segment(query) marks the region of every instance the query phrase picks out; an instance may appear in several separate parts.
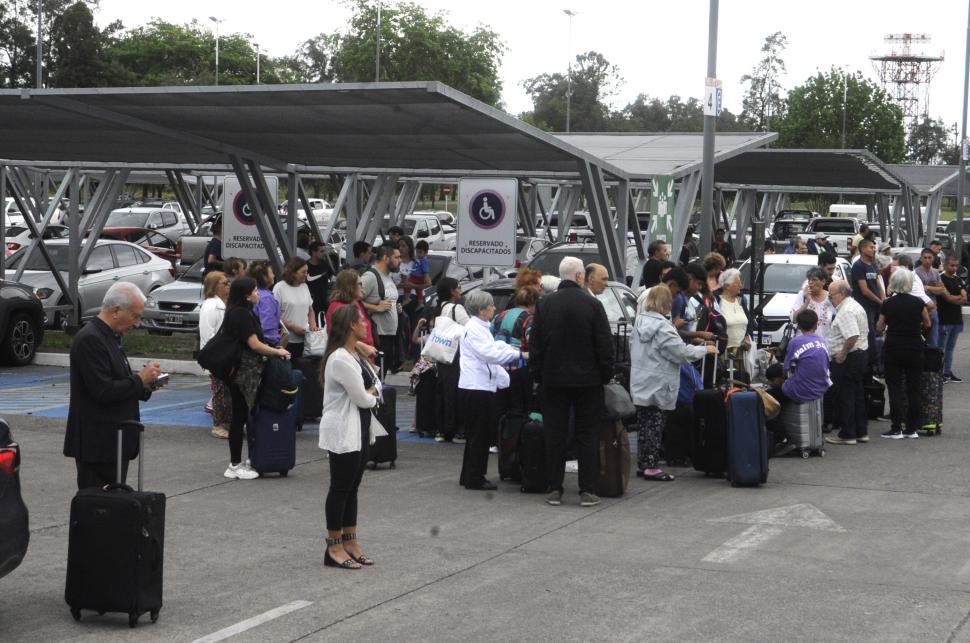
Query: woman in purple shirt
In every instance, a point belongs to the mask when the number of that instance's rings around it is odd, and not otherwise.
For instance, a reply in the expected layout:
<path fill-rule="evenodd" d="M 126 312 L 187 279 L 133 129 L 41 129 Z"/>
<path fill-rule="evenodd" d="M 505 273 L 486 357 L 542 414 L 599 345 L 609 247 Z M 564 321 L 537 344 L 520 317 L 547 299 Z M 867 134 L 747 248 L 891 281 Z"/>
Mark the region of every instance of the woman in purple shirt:
<path fill-rule="evenodd" d="M 263 334 L 266 343 L 272 346 L 282 346 L 285 334 L 281 336 L 281 317 L 279 304 L 272 292 L 275 279 L 272 267 L 268 261 L 258 260 L 250 263 L 247 274 L 256 281 L 258 290 L 258 301 L 253 307 L 253 311 L 259 320 Z"/>

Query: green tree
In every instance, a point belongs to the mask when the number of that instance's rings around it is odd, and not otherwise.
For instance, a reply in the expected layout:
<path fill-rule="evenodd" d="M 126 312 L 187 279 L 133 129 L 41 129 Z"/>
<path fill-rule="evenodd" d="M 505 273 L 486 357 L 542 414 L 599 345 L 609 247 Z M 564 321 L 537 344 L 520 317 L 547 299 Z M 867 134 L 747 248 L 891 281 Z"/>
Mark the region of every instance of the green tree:
<path fill-rule="evenodd" d="M 905 155 L 905 135 L 901 110 L 882 89 L 858 73 L 848 76 L 833 68 L 827 74 L 819 73 L 789 93 L 786 115 L 780 124 L 778 146 L 784 148 L 842 148 L 843 97 L 845 94 L 845 147 L 851 149 L 867 149 L 886 163 L 900 163 Z"/>
<path fill-rule="evenodd" d="M 485 26 L 479 25 L 470 34 L 446 23 L 446 14 L 439 12 L 431 14 L 417 4 L 403 3 L 382 6 L 380 34 L 380 81 L 405 81 L 434 80 L 442 82 L 490 105 L 498 105 L 501 99 L 501 84 L 498 75 L 501 58 L 506 48 L 497 33 Z M 375 80 L 375 66 L 377 15 L 375 4 L 366 0 L 355 0 L 352 4 L 354 11 L 346 30 L 306 43 L 296 57 L 303 62 L 308 77 L 343 82 L 371 82 Z"/>
<path fill-rule="evenodd" d="M 121 84 L 128 80 L 128 75 L 122 70 L 108 63 L 104 54 L 105 44 L 111 42 L 115 31 L 121 28 L 120 22 L 112 23 L 103 32 L 94 23 L 94 17 L 86 2 L 77 2 L 55 17 L 50 26 L 52 66 L 50 81 L 51 87 L 97 87 Z"/>
<path fill-rule="evenodd" d="M 770 127 L 772 118 L 779 122 L 784 113 L 785 103 L 780 94 L 782 88 L 776 79 L 787 70 L 781 55 L 787 46 L 787 38 L 780 30 L 766 37 L 761 49 L 763 57 L 750 73 L 741 77 L 741 82 L 749 87 L 742 101 L 741 120 L 755 131 L 767 131 Z"/>
<path fill-rule="evenodd" d="M 703 106 L 697 98 L 689 98 L 685 101 L 676 95 L 672 95 L 665 101 L 640 94 L 634 102 L 629 104 L 622 110 L 620 122 L 616 129 L 644 132 L 703 132 Z M 749 129 L 736 115 L 725 109 L 717 121 L 717 131 L 748 131 Z"/>
<path fill-rule="evenodd" d="M 932 119 L 925 117 L 911 129 L 907 140 L 907 160 L 914 163 L 923 164 L 934 164 L 942 162 L 952 144 L 950 138 L 950 133 L 942 121 Z"/>
<path fill-rule="evenodd" d="M 36 51 L 35 46 L 35 32 L 31 26 L 30 20 L 31 14 L 30 9 L 26 4 L 2 0 L 0 4 L 0 83 L 4 87 L 13 88 L 34 86 Z"/>
<path fill-rule="evenodd" d="M 571 84 L 570 115 L 570 131 L 604 131 L 615 120 L 607 101 L 616 94 L 623 81 L 616 66 L 610 63 L 599 52 L 591 51 L 576 56 L 576 60 L 572 70 L 571 83 L 567 82 L 567 75 L 562 73 L 544 74 L 525 80 L 522 84 L 533 101 L 534 111 L 522 115 L 523 120 L 545 130 L 566 131 L 566 98 L 567 86 Z"/>

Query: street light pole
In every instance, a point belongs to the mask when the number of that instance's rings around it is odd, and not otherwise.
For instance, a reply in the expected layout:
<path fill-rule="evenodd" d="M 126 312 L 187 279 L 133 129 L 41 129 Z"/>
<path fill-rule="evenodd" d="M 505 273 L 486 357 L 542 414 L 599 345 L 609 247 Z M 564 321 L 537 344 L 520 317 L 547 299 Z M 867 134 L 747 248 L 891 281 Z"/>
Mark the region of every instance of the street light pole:
<path fill-rule="evenodd" d="M 714 212 L 714 154 L 716 123 L 716 115 L 704 114 L 701 195 L 702 206 L 701 210 L 702 214 L 700 235 L 701 253 L 706 253 L 711 247 L 716 218 Z M 719 0 L 710 0 L 709 15 L 709 38 L 708 47 L 707 78 L 716 79 L 717 39 Z M 685 195 L 681 198 L 691 199 L 694 195 Z M 738 232 L 743 235 L 743 230 Z"/>
<path fill-rule="evenodd" d="M 572 52 L 571 46 L 572 32 L 572 18 L 579 13 L 569 9 L 564 9 L 563 12 L 569 17 L 569 21 L 567 43 L 567 64 L 568 62 L 567 77 L 566 106 L 566 133 L 571 132 L 571 78 L 572 74 L 571 70 Z"/>
<path fill-rule="evenodd" d="M 380 0 L 378 0 L 377 7 L 377 22 L 375 38 L 376 43 L 375 62 L 375 82 L 380 82 L 380 59 L 381 37 L 381 24 L 382 4 Z"/>
<path fill-rule="evenodd" d="M 846 148 L 846 134 L 847 112 L 847 82 L 848 76 L 847 72 L 843 69 L 843 84 L 844 88 L 843 97 L 843 117 L 842 122 L 841 145 L 842 150 Z"/>
<path fill-rule="evenodd" d="M 226 19 L 218 19 L 210 15 L 209 20 L 215 23 L 215 74 L 215 85 L 218 86 L 219 82 L 219 25 Z"/>
<path fill-rule="evenodd" d="M 36 51 L 36 86 L 39 90 L 43 86 L 42 79 L 42 62 L 43 52 L 42 29 L 42 0 L 37 0 L 37 28 Z"/>
<path fill-rule="evenodd" d="M 258 43 L 254 43 L 256 54 L 256 85 L 260 84 L 260 49 Z"/>
<path fill-rule="evenodd" d="M 961 257 L 963 248 L 964 202 L 966 191 L 967 134 L 967 118 L 968 96 L 968 78 L 970 78 L 970 3 L 968 3 L 968 19 L 965 52 L 965 69 L 963 78 L 964 84 L 963 101 L 961 105 L 962 128 L 959 149 L 959 172 L 957 190 L 956 218 L 957 220 L 956 243 L 953 251 Z"/>

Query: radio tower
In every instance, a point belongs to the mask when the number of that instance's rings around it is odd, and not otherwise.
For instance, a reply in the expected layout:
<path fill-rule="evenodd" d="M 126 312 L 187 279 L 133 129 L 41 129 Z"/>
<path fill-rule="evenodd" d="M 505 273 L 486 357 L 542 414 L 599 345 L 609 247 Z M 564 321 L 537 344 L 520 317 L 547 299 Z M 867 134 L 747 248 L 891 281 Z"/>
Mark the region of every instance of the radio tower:
<path fill-rule="evenodd" d="M 904 33 L 886 35 L 884 40 L 892 46 L 890 54 L 869 56 L 880 79 L 884 90 L 891 95 L 903 111 L 905 125 L 910 130 L 924 116 L 928 113 L 930 81 L 944 59 L 942 52 L 939 56 L 925 55 L 922 51 L 914 53 L 913 46 L 926 46 L 932 40 L 929 34 L 919 34 Z"/>

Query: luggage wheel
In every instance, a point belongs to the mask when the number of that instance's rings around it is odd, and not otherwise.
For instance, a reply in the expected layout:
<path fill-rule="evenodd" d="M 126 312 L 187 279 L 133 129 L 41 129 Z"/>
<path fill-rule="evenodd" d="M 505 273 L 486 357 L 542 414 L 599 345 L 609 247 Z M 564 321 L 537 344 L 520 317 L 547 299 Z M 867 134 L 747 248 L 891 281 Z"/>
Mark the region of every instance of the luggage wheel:
<path fill-rule="evenodd" d="M 136 628 L 139 617 L 138 613 L 129 613 L 128 623 L 130 628 Z"/>
<path fill-rule="evenodd" d="M 279 473 L 281 477 L 285 477 L 284 478 L 288 476 L 288 471 L 280 471 Z"/>
<path fill-rule="evenodd" d="M 81 610 L 78 608 L 71 608 L 70 612 L 72 616 L 75 621 L 80 621 L 81 619 Z"/>
<path fill-rule="evenodd" d="M 800 450 L 800 455 L 802 459 L 806 459 L 809 458 L 810 454 L 811 453 L 807 450 Z"/>
<path fill-rule="evenodd" d="M 391 461 L 389 465 L 389 468 L 392 469 L 396 469 L 396 461 Z"/>
<path fill-rule="evenodd" d="M 825 449 L 819 449 L 818 452 L 817 451 L 819 457 L 823 457 L 827 454 L 826 453 Z"/>
<path fill-rule="evenodd" d="M 150 613 L 150 619 L 152 623 L 156 623 L 158 619 L 159 615 L 159 610 L 155 609 L 157 610 L 152 610 Z"/>

